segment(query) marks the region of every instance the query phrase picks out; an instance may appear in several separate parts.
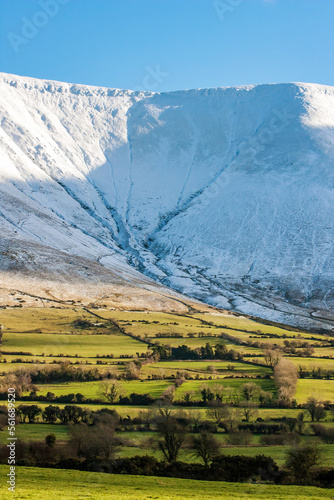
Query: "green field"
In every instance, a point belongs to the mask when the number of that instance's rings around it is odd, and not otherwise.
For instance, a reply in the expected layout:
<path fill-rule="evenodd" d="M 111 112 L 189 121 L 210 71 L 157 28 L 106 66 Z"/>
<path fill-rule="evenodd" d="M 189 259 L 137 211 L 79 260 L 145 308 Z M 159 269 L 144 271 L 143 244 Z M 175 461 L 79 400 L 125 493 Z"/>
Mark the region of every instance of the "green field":
<path fill-rule="evenodd" d="M 113 334 L 109 335 L 88 335 L 78 334 L 74 335 L 62 334 L 28 333 L 4 333 L 3 340 L 3 351 L 15 351 L 30 352 L 35 355 L 43 355 L 47 356 L 51 354 L 55 356 L 67 354 L 75 356 L 76 355 L 85 357 L 112 354 L 116 357 L 123 355 L 136 355 L 137 352 L 141 353 L 145 353 L 148 349 L 147 345 L 132 338 L 121 334 L 117 335 Z"/>
<path fill-rule="evenodd" d="M 305 357 L 293 356 L 289 358 L 292 363 L 298 367 L 300 366 L 308 370 L 312 370 L 312 368 L 318 368 L 320 367 L 325 370 L 334 370 L 334 359 L 327 359 L 315 357 Z M 265 361 L 263 357 L 257 357 L 256 360 L 261 363 L 264 363 Z M 331 349 L 331 355 L 333 355 L 333 349 Z"/>
<path fill-rule="evenodd" d="M 45 500 L 46 496 L 50 500 L 146 500 L 150 499 L 177 500 L 214 500 L 218 499 L 225 500 L 279 500 L 289 498 L 289 500 L 333 500 L 333 491 L 311 487 L 260 485 L 186 480 L 180 479 L 117 475 L 69 470 L 59 470 L 25 467 L 17 467 L 17 487 L 15 493 L 8 492 L 5 483 L 1 485 L 0 492 L 3 498 L 12 498 L 16 500 L 30 499 L 35 500 Z M 3 478 L 8 471 L 8 467 L 1 466 L 1 471 Z"/>
<path fill-rule="evenodd" d="M 208 322 L 212 323 L 217 326 L 226 326 L 232 329 L 239 329 L 245 332 L 257 332 L 259 335 L 264 334 L 273 334 L 282 336 L 284 335 L 288 338 L 298 337 L 305 338 L 311 336 L 317 338 L 324 338 L 324 335 L 310 333 L 292 329 L 286 329 L 286 328 L 274 325 L 266 325 L 248 318 L 242 316 L 238 316 L 230 313 L 214 313 L 212 314 L 203 313 L 199 314 L 194 314 L 195 318 L 203 319 Z"/>
<path fill-rule="evenodd" d="M 17 370 L 27 369 L 29 371 L 39 370 L 44 366 L 49 367 L 60 362 L 69 363 L 76 367 L 80 367 L 81 370 L 87 370 L 96 369 L 101 372 L 111 371 L 114 372 L 124 372 L 124 358 L 119 365 L 118 360 L 105 358 L 99 364 L 97 358 L 83 358 L 69 357 L 63 358 L 59 357 L 46 357 L 30 358 L 33 362 L 28 362 L 28 358 L 17 356 L 10 356 L 6 355 L 7 363 L 0 363 L 0 374 L 3 373 L 14 372 Z M 11 357 L 14 360 L 21 359 L 26 362 L 9 361 Z"/>
<path fill-rule="evenodd" d="M 107 326 L 109 330 L 113 330 L 107 321 L 103 327 L 97 327 L 92 325 L 102 321 L 82 309 L 58 308 L 24 308 L 20 309 L 14 308 L 9 308 L 0 311 L 1 324 L 4 326 L 4 333 L 8 332 L 17 333 L 39 333 L 39 329 L 44 333 L 61 333 L 65 334 L 82 332 L 91 333 L 103 332 Z M 79 328 L 74 325 L 74 322 L 79 319 L 85 319 L 92 323 L 91 328 Z"/>
<path fill-rule="evenodd" d="M 186 392 L 190 391 L 194 391 L 194 399 L 201 399 L 201 391 L 204 387 L 213 388 L 218 386 L 223 389 L 223 395 L 227 397 L 230 395 L 237 395 L 241 389 L 242 385 L 248 382 L 253 382 L 260 388 L 265 391 L 275 391 L 275 386 L 273 380 L 267 379 L 263 379 L 231 378 L 225 378 L 225 379 L 202 381 L 204 380 L 194 380 L 185 382 L 183 385 L 176 390 L 175 395 L 176 399 L 182 398 L 182 397 Z"/>
<path fill-rule="evenodd" d="M 65 382 L 61 384 L 39 384 L 39 394 L 44 395 L 48 392 L 52 392 L 57 396 L 75 393 L 73 394 L 79 393 L 83 394 L 86 398 L 98 398 L 99 382 L 92 381 L 94 382 Z M 122 391 L 122 395 L 126 396 L 132 393 L 143 394 L 147 393 L 154 397 L 159 397 L 166 388 L 172 383 L 167 380 L 158 380 L 154 381 L 146 380 L 145 381 L 137 380 L 133 381 L 125 382 L 120 382 L 120 386 Z"/>
<path fill-rule="evenodd" d="M 234 417 L 240 424 L 245 415 L 240 407 L 242 386 L 249 382 L 256 384 L 261 391 L 278 396 L 272 368 L 265 366 L 264 350 L 259 343 L 282 346 L 285 340 L 307 340 L 311 344 L 327 343 L 325 347 L 316 347 L 314 353 L 307 351 L 307 356 L 284 354 L 296 367 L 302 366 L 309 371 L 320 367 L 324 370 L 334 370 L 334 359 L 320 359 L 316 356 L 333 356 L 333 348 L 328 347 L 327 336 L 291 330 L 280 326 L 261 324 L 248 318 L 225 313 L 183 315 L 163 313 L 95 310 L 43 308 L 35 309 L 9 308 L 0 310 L 0 324 L 3 325 L 3 352 L 0 371 L 9 383 L 14 378 L 12 372 L 26 370 L 25 376 L 29 377 L 28 372 L 40 371 L 37 380 L 46 380 L 42 372 L 65 363 L 83 370 L 97 369 L 99 373 L 90 372 L 90 382 L 76 381 L 56 382 L 73 378 L 72 369 L 66 371 L 66 378 L 55 378 L 53 383 L 36 383 L 38 396 L 50 392 L 58 396 L 81 393 L 88 399 L 101 398 L 98 379 L 110 372 L 120 378 L 121 396 L 128 396 L 132 393 L 149 394 L 160 404 L 166 389 L 175 388 L 174 401 L 184 401 L 185 393 L 197 405 L 202 398 L 201 392 L 205 387 L 221 395 L 222 401 L 235 404 Z M 40 482 L 50 486 L 50 498 L 79 498 L 132 500 L 154 498 L 172 499 L 177 498 L 265 498 L 330 498 L 324 490 L 256 485 L 241 485 L 217 483 L 199 483 L 161 478 L 132 478 L 71 472 L 74 483 L 69 485 L 67 491 L 57 491 L 53 471 L 21 468 L 19 472 L 19 483 L 24 477 L 24 488 L 16 498 L 29 498 L 38 500 L 43 497 L 34 488 L 39 475 L 47 474 Z M 151 419 L 149 431 L 140 423 L 121 424 L 117 429 L 117 435 L 125 440 L 117 456 L 126 457 L 148 454 L 162 460 L 162 453 L 149 444 L 150 439 L 157 437 L 155 421 Z M 185 345 L 200 353 L 206 342 L 214 346 L 222 342 L 227 349 L 252 355 L 236 362 L 236 352 L 221 355 L 225 359 L 172 360 L 153 357 L 152 349 L 144 340 L 174 347 Z M 259 434 L 252 435 L 249 446 L 229 446 L 224 432 L 220 427 L 214 435 L 223 445 L 222 452 L 227 455 L 243 455 L 254 456 L 261 454 L 272 457 L 280 466 L 284 463 L 286 446 L 262 446 Z M 18 424 L 17 437 L 25 441 L 44 441 L 47 434 L 54 433 L 61 448 L 69 437 L 69 428 L 58 421 L 55 425 L 44 424 L 40 414 L 34 424 Z M 334 401 L 334 379 L 303 378 L 298 379 L 295 397 L 298 403 L 305 403 L 310 396 L 325 401 Z M 115 409 L 121 417 L 152 417 L 153 408 L 149 406 L 129 406 L 117 404 L 83 404 L 79 406 L 95 411 L 102 408 Z M 296 418 L 303 408 L 282 408 L 276 403 L 276 407 L 270 408 L 259 407 L 251 414 L 250 423 L 260 417 L 265 423 L 272 423 L 271 419 Z M 211 426 L 215 418 L 208 416 L 206 406 L 193 406 L 175 406 L 173 411 L 180 419 L 211 420 Z M 301 438 L 302 442 L 317 442 L 310 424 L 310 415 L 305 411 L 305 424 Z M 135 373 L 136 380 L 125 380 L 125 370 L 132 359 L 143 362 L 141 370 Z M 321 443 L 327 466 L 334 467 L 334 445 Z M 36 404 L 42 409 L 49 405 L 66 406 L 57 402 L 23 401 L 18 399 L 17 404 L 31 405 Z M 188 462 L 200 461 L 183 448 L 178 459 Z M 333 416 L 329 409 L 321 424 L 330 427 L 334 426 Z M 84 482 L 91 485 L 91 492 L 79 482 L 84 476 Z M 0 442 L 5 443 L 6 433 L 0 432 Z M 27 396 L 32 389 L 30 383 L 23 394 Z M 150 355 L 146 361 L 141 355 L 149 351 Z M 201 484 L 204 489 L 194 488 L 193 484 Z M 57 475 L 68 474 L 67 471 L 56 471 Z M 259 404 L 256 394 L 251 401 Z M 190 423 L 185 432 L 192 432 Z M 250 347 L 246 342 L 258 342 Z"/>
<path fill-rule="evenodd" d="M 158 363 L 147 365 L 143 367 L 143 372 L 150 372 L 158 370 L 163 370 L 167 373 L 174 373 L 178 371 L 182 371 L 195 372 L 191 375 L 195 376 L 197 372 L 202 373 L 209 374 L 213 373 L 222 375 L 223 376 L 237 374 L 270 374 L 271 370 L 267 367 L 234 361 L 227 361 L 208 360 L 204 361 L 162 361 Z"/>
<path fill-rule="evenodd" d="M 17 425 L 16 430 L 16 437 L 25 441 L 44 441 L 46 436 L 52 433 L 55 434 L 58 442 L 63 442 L 67 441 L 69 436 L 67 427 L 59 424 L 53 424 L 37 423 L 32 425 L 30 424 L 23 424 Z M 7 436 L 5 432 L 1 432 L 0 435 L 0 443 L 6 443 Z"/>
<path fill-rule="evenodd" d="M 212 326 L 204 325 L 194 317 L 189 317 L 165 313 L 127 312 L 125 316 L 124 312 L 116 311 L 102 311 L 98 313 L 105 319 L 111 319 L 118 322 L 127 332 L 152 337 L 159 333 L 169 334 L 170 333 L 178 333 L 186 336 L 189 333 L 194 333 L 198 334 L 200 332 L 211 334 L 213 333 L 218 334 L 220 330 Z"/>
<path fill-rule="evenodd" d="M 222 388 L 223 394 L 225 399 L 231 396 L 236 396 L 243 385 L 248 382 L 254 382 L 257 386 L 265 391 L 275 391 L 275 387 L 273 381 L 269 379 L 226 378 L 225 379 L 207 380 L 192 380 L 184 382 L 175 392 L 175 400 L 181 399 L 186 392 L 192 391 L 194 400 L 201 399 L 201 392 L 204 387 L 215 389 L 217 387 Z M 45 395 L 49 392 L 53 393 L 57 396 L 80 393 L 86 397 L 93 399 L 98 398 L 98 393 L 100 382 L 67 382 L 51 384 L 38 384 L 39 389 L 38 394 Z M 173 383 L 169 380 L 135 380 L 131 381 L 123 381 L 119 383 L 122 395 L 126 396 L 132 393 L 143 394 L 148 394 L 154 397 L 158 397 L 162 395 L 163 391 Z"/>
<path fill-rule="evenodd" d="M 323 401 L 334 401 L 334 380 L 327 380 L 305 379 L 299 379 L 297 386 L 296 399 L 298 403 L 306 402 L 309 397 L 314 397 L 322 400 Z"/>
<path fill-rule="evenodd" d="M 320 367 L 326 370 L 334 370 L 334 359 L 321 359 L 313 357 L 314 358 L 300 357 L 293 357 L 292 356 L 291 361 L 298 366 L 306 367 L 308 369 L 312 369 L 313 367 L 317 368 Z M 333 349 L 332 351 L 331 355 L 333 353 Z"/>
<path fill-rule="evenodd" d="M 194 347 L 202 345 L 202 341 L 206 339 L 210 343 L 215 343 L 221 341 L 220 337 L 222 333 L 234 336 L 241 340 L 254 340 L 264 341 L 269 344 L 278 345 L 283 345 L 284 338 L 288 338 L 294 340 L 301 336 L 304 340 L 312 338 L 322 341 L 326 338 L 323 335 L 303 333 L 274 326 L 263 325 L 250 319 L 229 314 L 195 314 L 191 316 L 184 316 L 164 313 L 128 312 L 125 320 L 124 313 L 115 311 L 102 311 L 99 313 L 103 318 L 118 321 L 127 332 L 133 334 L 137 334 L 151 338 L 155 338 L 157 334 L 182 334 L 183 340 L 172 338 L 162 338 L 157 340 L 172 346 L 177 345 L 180 341 L 185 344 Z M 188 334 L 205 335 L 204 337 L 193 339 L 187 337 Z M 243 346 L 246 352 L 252 352 L 248 346 Z M 279 338 L 271 338 L 266 336 L 271 335 L 279 336 Z M 254 335 L 259 338 L 253 339 Z"/>
<path fill-rule="evenodd" d="M 102 372 L 110 370 L 119 373 L 124 372 L 124 364 L 116 364 L 119 357 L 124 355 L 136 357 L 137 353 L 145 353 L 150 348 L 145 343 L 121 333 L 122 329 L 131 335 L 138 335 L 149 338 L 156 337 L 157 333 L 181 333 L 184 338 L 155 338 L 154 342 L 176 346 L 184 344 L 194 349 L 203 346 L 208 342 L 213 345 L 223 341 L 228 349 L 233 349 L 239 352 L 261 354 L 261 349 L 232 343 L 219 337 L 223 327 L 226 332 L 240 339 L 248 339 L 256 332 L 256 336 L 277 335 L 281 338 L 265 339 L 282 344 L 284 338 L 305 339 L 311 337 L 326 340 L 326 336 L 296 331 L 273 325 L 264 325 L 248 318 L 228 313 L 181 315 L 164 313 L 97 310 L 91 313 L 81 309 L 59 308 L 43 308 L 27 309 L 9 308 L 0 311 L 0 322 L 4 325 L 3 334 L 3 350 L 9 352 L 32 352 L 32 356 L 17 354 L 5 354 L 6 363 L 2 363 L 0 369 L 3 373 L 23 369 L 32 370 L 50 363 L 69 362 L 86 369 L 95 368 Z M 217 383 L 218 378 L 222 386 L 235 394 L 242 384 L 249 380 L 245 378 L 231 378 L 240 376 L 252 378 L 272 374 L 272 369 L 261 365 L 232 361 L 207 360 L 189 361 L 179 361 L 175 360 L 152 363 L 142 366 L 140 379 L 165 378 L 161 383 L 131 382 L 123 382 L 125 395 L 134 392 L 143 393 L 147 392 L 157 397 L 173 382 L 172 378 L 179 372 L 184 373 L 189 380 L 176 390 L 175 398 L 180 398 L 185 392 L 194 391 L 194 398 L 200 398 L 200 393 L 204 383 L 211 384 Z M 296 396 L 298 402 L 305 402 L 309 396 L 315 395 L 324 400 L 334 400 L 333 380 L 299 379 Z M 97 383 L 89 384 L 63 384 L 61 388 L 57 384 L 49 390 L 59 395 L 79 391 L 87 397 L 96 397 Z M 315 357 L 291 357 L 291 361 L 297 366 L 305 366 L 307 370 L 319 366 L 325 369 L 333 369 L 334 363 L 332 359 L 321 360 Z M 255 382 L 265 390 L 275 393 L 275 386 L 272 380 L 256 379 Z M 333 349 L 329 347 L 316 348 L 315 355 L 328 353 L 332 355 Z M 84 328 L 77 327 L 75 323 L 79 319 L 89 322 Z M 264 357 L 256 357 L 253 361 L 264 364 Z M 114 359 L 98 358 L 98 356 L 114 355 Z M 26 363 L 12 363 L 19 358 Z M 43 395 L 48 387 L 41 387 Z M 195 335 L 193 339 L 187 334 Z"/>
<path fill-rule="evenodd" d="M 283 446 L 265 446 L 253 445 L 251 446 L 226 446 L 222 448 L 222 454 L 229 456 L 241 456 L 239 455 L 254 457 L 260 455 L 260 454 L 274 459 L 279 466 L 283 466 L 285 462 L 286 456 L 285 456 L 287 447 Z M 146 448 L 141 448 L 136 446 L 136 441 L 135 439 L 132 447 L 124 447 L 118 455 L 119 457 L 130 458 L 139 455 L 141 456 L 149 454 L 159 460 L 163 460 L 163 456 L 161 452 L 157 451 L 152 452 Z M 327 467 L 334 467 L 334 445 L 323 445 L 321 448 L 323 455 L 323 465 Z M 179 460 L 185 462 L 192 462 L 202 463 L 200 459 L 192 457 L 191 454 L 186 451 L 180 451 Z M 221 436 L 221 441 L 223 441 L 223 436 Z"/>
<path fill-rule="evenodd" d="M 84 403 L 79 406 L 95 411 L 104 408 L 116 410 L 119 415 L 123 417 L 129 415 L 132 417 L 137 417 L 141 412 L 145 413 L 153 408 L 147 406 L 133 405 L 123 405 L 101 404 L 86 404 Z M 292 417 L 296 418 L 301 409 L 270 408 L 261 408 L 260 411 L 262 417 L 266 422 L 273 418 Z M 183 407 L 183 411 L 189 414 L 193 413 L 199 414 L 202 418 L 206 418 L 206 408 L 200 407 Z M 42 410 L 47 406 L 51 404 L 55 404 L 61 408 L 65 407 L 65 403 L 36 402 L 32 401 L 19 402 L 22 404 L 28 405 L 37 404 Z M 332 422 L 333 419 L 329 411 L 327 413 L 327 417 L 324 422 Z M 305 422 L 310 422 L 310 418 L 306 415 Z"/>

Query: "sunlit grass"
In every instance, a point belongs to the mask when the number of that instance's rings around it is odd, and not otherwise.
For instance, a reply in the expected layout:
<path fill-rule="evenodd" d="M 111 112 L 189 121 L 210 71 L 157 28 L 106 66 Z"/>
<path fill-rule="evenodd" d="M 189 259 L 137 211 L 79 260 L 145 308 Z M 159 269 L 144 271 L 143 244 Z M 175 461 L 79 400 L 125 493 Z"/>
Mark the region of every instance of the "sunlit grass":
<path fill-rule="evenodd" d="M 145 500 L 149 499 L 178 500 L 223 500 L 243 500 L 247 499 L 258 500 L 284 500 L 288 498 L 292 500 L 329 500 L 333 498 L 332 491 L 313 487 L 264 485 L 215 482 L 189 480 L 170 478 L 138 476 L 117 475 L 69 470 L 61 470 L 24 467 L 17 467 L 17 488 L 15 493 L 10 493 L 10 497 L 16 500 L 44 500 L 47 495 L 48 500 L 80 500 L 84 499 L 95 500 Z M 9 497 L 7 485 L 3 482 L 0 488 L 0 493 L 4 499 Z M 7 466 L 0 466 L 3 478 L 8 470 Z"/>

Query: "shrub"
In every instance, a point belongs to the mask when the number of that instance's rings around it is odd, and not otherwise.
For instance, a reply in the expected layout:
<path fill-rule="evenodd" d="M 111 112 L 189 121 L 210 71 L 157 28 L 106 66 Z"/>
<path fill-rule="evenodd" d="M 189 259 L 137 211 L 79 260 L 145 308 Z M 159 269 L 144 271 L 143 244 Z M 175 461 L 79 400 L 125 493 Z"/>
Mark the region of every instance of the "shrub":
<path fill-rule="evenodd" d="M 290 470 L 298 484 L 312 484 L 313 480 L 313 476 L 314 470 L 319 464 L 321 459 L 321 453 L 318 447 L 313 445 L 306 445 L 304 446 L 294 446 L 287 450 L 286 457 L 286 466 L 288 470 Z"/>
<path fill-rule="evenodd" d="M 253 478 L 258 478 L 261 480 L 274 480 L 278 473 L 278 466 L 272 458 L 259 455 L 255 457 L 239 456 L 225 456 L 223 455 L 213 460 L 211 466 L 212 476 L 214 480 L 229 481 L 235 481 L 242 482 L 247 481 Z"/>
<path fill-rule="evenodd" d="M 281 433 L 283 434 L 275 435 L 265 435 L 261 436 L 260 441 L 260 443 L 266 446 L 280 446 L 289 444 L 290 445 L 295 444 L 299 444 L 301 439 L 299 434 L 295 433 Z"/>
<path fill-rule="evenodd" d="M 310 425 L 310 426 L 315 435 L 316 436 L 321 437 L 322 440 L 327 444 L 333 444 L 334 442 L 334 428 L 326 428 L 324 425 L 320 424 L 316 424 L 314 423 Z"/>
<path fill-rule="evenodd" d="M 226 443 L 230 445 L 237 445 L 242 446 L 240 445 L 246 446 L 252 443 L 253 437 L 251 433 L 251 432 L 244 430 L 246 431 L 241 431 L 228 434 L 225 439 L 226 439 Z"/>

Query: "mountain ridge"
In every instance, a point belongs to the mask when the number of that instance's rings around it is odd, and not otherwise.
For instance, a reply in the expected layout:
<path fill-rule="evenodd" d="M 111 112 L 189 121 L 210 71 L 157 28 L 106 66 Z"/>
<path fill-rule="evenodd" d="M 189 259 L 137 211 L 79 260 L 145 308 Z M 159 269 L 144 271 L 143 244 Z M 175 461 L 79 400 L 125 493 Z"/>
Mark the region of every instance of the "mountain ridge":
<path fill-rule="evenodd" d="M 1 227 L 8 240 L 23 239 L 97 262 L 110 269 L 119 269 L 131 278 L 138 271 L 170 288 L 217 306 L 302 326 L 321 323 L 330 329 L 333 321 L 332 306 L 334 301 L 332 273 L 334 269 L 332 246 L 334 231 L 330 216 L 333 205 L 334 88 L 326 86 L 300 83 L 217 88 L 162 93 L 125 91 L 0 74 L 0 110 L 1 124 L 0 151 Z"/>

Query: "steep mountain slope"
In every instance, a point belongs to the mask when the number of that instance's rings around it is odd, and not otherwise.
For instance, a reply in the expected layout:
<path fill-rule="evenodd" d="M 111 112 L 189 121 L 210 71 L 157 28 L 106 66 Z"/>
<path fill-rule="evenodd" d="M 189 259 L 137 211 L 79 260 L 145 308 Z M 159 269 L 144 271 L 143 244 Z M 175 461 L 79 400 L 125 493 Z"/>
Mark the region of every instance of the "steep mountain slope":
<path fill-rule="evenodd" d="M 211 304 L 294 324 L 332 327 L 334 298 L 333 216 L 334 196 L 334 88 L 312 84 L 282 84 L 174 92 L 161 94 L 115 90 L 31 79 L 2 74 L 0 78 L 0 223 L 3 245 L 18 241 L 18 247 L 23 249 L 18 260 L 25 262 L 24 244 L 43 246 L 98 263 L 131 281 L 142 280 L 151 286 L 152 282 L 140 274 Z"/>

